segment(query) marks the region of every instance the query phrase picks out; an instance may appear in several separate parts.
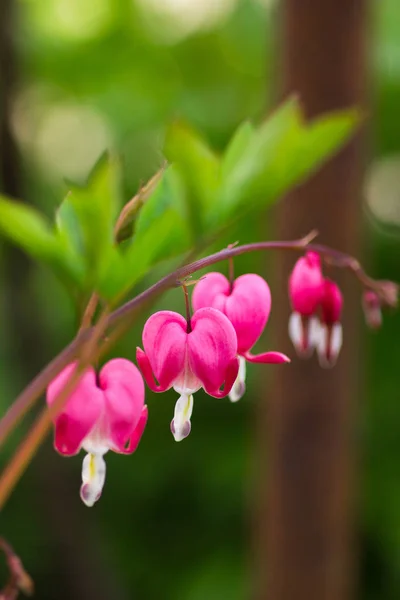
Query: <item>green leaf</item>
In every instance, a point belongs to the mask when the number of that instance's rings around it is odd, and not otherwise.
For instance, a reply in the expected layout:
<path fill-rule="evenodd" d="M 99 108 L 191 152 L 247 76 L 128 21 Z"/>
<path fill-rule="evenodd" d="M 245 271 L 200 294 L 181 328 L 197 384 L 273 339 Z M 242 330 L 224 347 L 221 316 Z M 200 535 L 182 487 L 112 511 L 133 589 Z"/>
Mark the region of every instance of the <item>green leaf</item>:
<path fill-rule="evenodd" d="M 233 136 L 226 149 L 222 159 L 221 170 L 221 174 L 222 180 L 226 180 L 232 173 L 243 157 L 254 136 L 255 130 L 254 126 L 249 121 L 245 121 L 238 127 Z"/>
<path fill-rule="evenodd" d="M 152 227 L 159 218 L 167 211 L 171 209 L 175 212 L 180 221 L 187 218 L 187 208 L 183 196 L 183 191 L 181 187 L 181 182 L 177 172 L 177 168 L 172 165 L 166 168 L 143 205 L 135 224 L 135 232 L 137 236 L 145 230 Z"/>
<path fill-rule="evenodd" d="M 208 218 L 208 214 L 214 205 L 220 183 L 220 160 L 212 151 L 199 134 L 185 124 L 179 123 L 174 123 L 167 132 L 165 147 L 165 154 L 169 161 L 176 164 L 188 191 L 188 205 L 192 231 L 193 230 L 197 238 L 204 233 Z"/>
<path fill-rule="evenodd" d="M 82 269 L 76 256 L 71 253 L 46 219 L 35 209 L 22 203 L 0 196 L 0 232 L 17 245 L 33 258 L 47 265 L 55 271 L 58 276 L 70 283 L 81 283 L 83 275 Z"/>
<path fill-rule="evenodd" d="M 287 180 L 288 184 L 300 181 L 320 167 L 322 163 L 335 154 L 350 138 L 360 123 L 362 118 L 359 111 L 351 108 L 350 110 L 331 113 L 319 117 L 310 123 L 308 127 L 303 130 L 303 132 L 287 173 Z"/>
<path fill-rule="evenodd" d="M 86 284 L 88 288 L 94 287 L 104 271 L 108 266 L 114 242 L 113 235 L 114 220 L 120 204 L 119 195 L 119 170 L 117 162 L 106 155 L 98 161 L 91 174 L 86 185 L 82 187 L 72 184 L 70 191 L 59 208 L 56 217 L 57 228 L 60 236 L 68 246 L 81 256 L 86 265 Z"/>
<path fill-rule="evenodd" d="M 262 194 L 266 205 L 273 196 L 273 191 L 282 168 L 280 162 L 286 151 L 298 134 L 301 124 L 301 116 L 299 106 L 295 99 L 290 99 L 275 111 L 250 137 L 247 133 L 247 143 L 243 144 L 239 159 L 235 159 L 235 168 L 228 170 L 222 184 L 221 194 L 213 216 L 213 222 L 219 221 L 223 222 L 230 216 L 247 204 L 247 208 L 255 207 L 255 198 Z M 268 188 L 263 182 L 268 181 Z"/>
<path fill-rule="evenodd" d="M 233 140 L 228 147 L 228 154 L 224 159 L 223 164 L 229 163 L 223 171 L 221 194 L 210 222 L 212 226 L 222 225 L 235 219 L 245 212 L 267 206 L 302 181 L 338 150 L 348 140 L 361 120 L 357 110 L 349 110 L 325 115 L 309 123 L 304 122 L 299 105 L 295 99 L 291 99 L 282 106 L 259 128 L 251 133 L 248 129 L 236 134 L 239 140 L 235 142 L 236 149 L 232 150 Z"/>
<path fill-rule="evenodd" d="M 134 285 L 154 266 L 160 261 L 174 257 L 186 251 L 191 245 L 191 240 L 185 219 L 185 208 L 180 197 L 179 181 L 173 168 L 166 169 L 144 204 L 135 223 L 134 233 L 131 241 L 122 248 L 115 248 L 107 270 L 100 283 L 99 290 L 100 294 L 107 299 L 112 300 L 127 292 Z"/>
<path fill-rule="evenodd" d="M 131 245 L 124 257 L 124 267 L 128 273 L 128 277 L 125 286 L 126 290 L 130 288 L 145 275 L 148 270 L 160 261 L 181 253 L 184 249 L 181 236 L 184 224 L 178 221 L 176 212 L 168 208 L 151 227 L 143 230 L 135 236 Z"/>

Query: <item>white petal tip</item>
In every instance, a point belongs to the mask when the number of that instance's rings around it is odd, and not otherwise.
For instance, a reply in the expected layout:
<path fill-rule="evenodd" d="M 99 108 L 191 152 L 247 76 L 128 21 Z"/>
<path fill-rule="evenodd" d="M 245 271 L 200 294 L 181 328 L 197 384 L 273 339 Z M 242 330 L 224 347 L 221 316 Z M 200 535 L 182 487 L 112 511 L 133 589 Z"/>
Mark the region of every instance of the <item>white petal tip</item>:
<path fill-rule="evenodd" d="M 80 497 L 83 503 L 88 507 L 92 507 L 99 500 L 101 496 L 101 492 L 96 492 L 90 484 L 86 483 L 82 485 L 80 491 Z"/>
<path fill-rule="evenodd" d="M 235 403 L 239 402 L 242 397 L 243 396 L 234 396 L 231 394 L 229 394 L 229 399 L 231 403 Z"/>
<path fill-rule="evenodd" d="M 88 453 L 83 460 L 82 471 L 82 484 L 80 490 L 80 495 L 81 499 L 86 506 L 91 507 L 98 501 L 101 496 L 105 480 L 106 470 L 106 465 L 102 455 L 96 454 Z"/>
<path fill-rule="evenodd" d="M 319 363 L 322 368 L 331 368 L 335 366 L 343 343 L 343 333 L 341 323 L 336 323 L 332 326 L 321 325 L 320 330 L 320 335 L 317 348 Z"/>
<path fill-rule="evenodd" d="M 238 375 L 236 379 L 228 396 L 231 402 L 234 403 L 238 402 L 244 395 L 246 391 L 246 385 L 245 381 L 246 377 L 246 360 L 243 356 L 239 356 L 239 368 Z"/>
<path fill-rule="evenodd" d="M 289 336 L 298 356 L 303 359 L 307 359 L 311 357 L 315 347 L 317 331 L 319 325 L 318 320 L 314 317 L 303 317 L 298 313 L 295 312 L 290 315 L 288 329 Z"/>
<path fill-rule="evenodd" d="M 229 400 L 233 403 L 235 403 L 239 401 L 244 395 L 246 390 L 246 386 L 244 382 L 242 381 L 234 384 L 230 393 L 229 394 Z"/>
<path fill-rule="evenodd" d="M 179 442 L 189 436 L 191 429 L 191 425 L 190 421 L 188 421 L 184 422 L 181 426 L 177 427 L 175 424 L 174 419 L 173 419 L 170 426 L 171 432 L 176 442 Z"/>
<path fill-rule="evenodd" d="M 174 417 L 171 422 L 170 428 L 176 442 L 179 442 L 186 438 L 190 434 L 191 426 L 190 418 L 193 410 L 193 395 L 186 394 L 182 394 L 177 401 L 175 406 Z"/>

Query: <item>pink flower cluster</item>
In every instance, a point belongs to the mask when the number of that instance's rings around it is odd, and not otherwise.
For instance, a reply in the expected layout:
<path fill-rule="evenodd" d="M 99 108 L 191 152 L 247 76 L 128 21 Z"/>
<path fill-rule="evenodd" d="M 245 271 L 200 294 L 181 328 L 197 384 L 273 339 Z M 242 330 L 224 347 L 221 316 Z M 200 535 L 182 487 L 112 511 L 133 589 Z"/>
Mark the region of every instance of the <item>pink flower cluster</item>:
<path fill-rule="evenodd" d="M 144 402 L 145 394 L 143 378 L 153 392 L 163 392 L 172 388 L 179 394 L 171 424 L 171 431 L 176 441 L 181 441 L 190 434 L 193 408 L 193 396 L 201 387 L 211 396 L 218 398 L 228 396 L 232 402 L 238 401 L 245 393 L 246 363 L 288 363 L 290 358 L 276 351 L 253 354 L 251 350 L 262 334 L 269 319 L 271 308 L 271 294 L 267 282 L 257 274 L 245 274 L 230 282 L 222 273 L 213 272 L 198 281 L 194 289 L 192 300 L 194 314 L 185 317 L 173 311 L 161 311 L 151 315 L 144 326 L 142 340 L 144 350 L 137 348 L 136 357 L 141 371 L 130 361 L 123 359 L 110 360 L 97 374 L 92 367 L 86 369 L 76 388 L 55 420 L 55 449 L 66 457 L 76 454 L 83 448 L 87 453 L 83 461 L 81 497 L 86 505 L 91 506 L 100 498 L 105 479 L 105 465 L 104 456 L 109 450 L 128 455 L 136 450 L 146 425 L 148 412 Z M 289 322 L 289 335 L 299 355 L 306 358 L 316 349 L 321 366 L 331 366 L 336 362 L 342 343 L 342 327 L 340 321 L 343 303 L 342 295 L 336 283 L 323 276 L 320 256 L 314 252 L 308 252 L 297 261 L 289 278 L 289 295 L 293 310 Z M 381 304 L 394 305 L 398 293 L 390 282 L 381 282 L 384 293 L 383 301 L 373 290 L 366 290 L 362 299 L 368 323 L 377 328 L 381 320 Z M 47 388 L 47 401 L 50 406 L 58 396 L 75 368 L 75 364 L 69 364 Z"/>
<path fill-rule="evenodd" d="M 340 321 L 343 304 L 343 298 L 340 290 L 336 283 L 323 276 L 320 256 L 314 252 L 308 252 L 297 261 L 289 278 L 289 295 L 293 310 L 289 322 L 289 335 L 298 354 L 302 357 L 309 357 L 315 348 L 317 352 L 321 366 L 329 367 L 335 364 L 342 345 L 342 327 Z"/>
<path fill-rule="evenodd" d="M 280 352 L 251 353 L 252 348 L 261 335 L 267 323 L 271 308 L 271 294 L 267 282 L 256 274 L 243 275 L 231 283 L 221 273 L 211 273 L 197 283 L 193 295 L 194 315 L 186 318 L 175 312 L 161 311 L 152 315 L 145 324 L 142 338 L 144 350 L 137 348 L 137 361 L 147 385 L 155 392 L 164 392 L 172 387 L 179 395 L 171 424 L 171 431 L 176 441 L 181 441 L 190 434 L 194 393 L 203 388 L 207 394 L 219 398 L 229 395 L 232 402 L 239 400 L 245 392 L 246 361 L 256 363 L 287 363 L 290 359 Z M 127 359 L 114 359 L 106 364 L 97 376 L 93 368 L 86 369 L 76 388 L 55 420 L 55 435 L 54 444 L 57 451 L 66 456 L 77 454 L 82 448 L 88 453 L 83 460 L 81 498 L 86 505 L 91 506 L 99 499 L 104 484 L 106 467 L 103 456 L 110 450 L 128 455 L 136 450 L 147 422 L 147 408 L 144 403 L 144 383 L 138 368 Z M 65 385 L 76 366 L 70 363 L 50 384 L 47 391 L 47 403 L 51 405 Z"/>
<path fill-rule="evenodd" d="M 145 325 L 143 333 L 143 350 L 137 349 L 137 362 L 150 389 L 159 393 L 172 388 L 180 395 L 175 407 L 174 417 L 171 423 L 171 430 L 176 441 L 180 441 L 189 435 L 191 428 L 191 418 L 193 407 L 193 394 L 202 387 L 209 395 L 220 398 L 228 395 L 233 402 L 239 400 L 245 392 L 245 362 L 284 363 L 290 360 L 284 355 L 275 351 L 253 356 L 250 351 L 261 335 L 269 318 L 271 306 L 271 296 L 268 284 L 260 276 L 253 274 L 242 275 L 231 284 L 221 273 L 210 273 L 196 284 L 193 295 L 194 316 L 188 320 L 175 312 L 161 311 L 151 316 Z"/>
<path fill-rule="evenodd" d="M 105 479 L 106 466 L 103 457 L 109 450 L 124 454 L 130 454 L 135 451 L 139 443 L 147 422 L 148 412 L 144 402 L 144 384 L 140 372 L 132 362 L 124 359 L 114 359 L 105 364 L 97 377 L 93 367 L 87 368 L 81 377 L 75 391 L 70 395 L 64 408 L 55 420 L 54 447 L 63 456 L 71 456 L 77 454 L 82 448 L 88 453 L 83 461 L 81 495 L 83 502 L 88 506 L 92 506 L 100 497 Z M 47 402 L 50 406 L 55 400 L 75 369 L 75 364 L 71 363 L 52 381 L 47 390 Z"/>

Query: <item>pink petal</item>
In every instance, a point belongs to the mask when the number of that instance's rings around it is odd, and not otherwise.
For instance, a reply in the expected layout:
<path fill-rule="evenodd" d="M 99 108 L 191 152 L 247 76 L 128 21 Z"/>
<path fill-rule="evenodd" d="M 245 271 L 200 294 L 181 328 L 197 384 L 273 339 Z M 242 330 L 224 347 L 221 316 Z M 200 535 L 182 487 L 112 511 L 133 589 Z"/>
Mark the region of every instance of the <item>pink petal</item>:
<path fill-rule="evenodd" d="M 340 319 L 343 306 L 343 297 L 339 287 L 335 282 L 327 278 L 324 280 L 322 300 L 321 300 L 322 322 L 331 325 L 339 321 Z"/>
<path fill-rule="evenodd" d="M 192 304 L 195 311 L 199 310 L 200 308 L 211 307 L 218 309 L 225 313 L 226 300 L 230 294 L 230 284 L 227 278 L 222 273 L 216 272 L 212 272 L 206 274 L 203 278 L 198 281 L 194 288 L 192 296 Z"/>
<path fill-rule="evenodd" d="M 374 329 L 379 329 L 382 325 L 382 304 L 380 299 L 378 295 L 372 290 L 367 290 L 363 292 L 362 301 L 362 305 L 366 322 L 368 326 Z"/>
<path fill-rule="evenodd" d="M 210 390 L 206 390 L 208 394 L 214 397 L 222 398 L 228 395 L 231 391 L 235 383 L 238 376 L 240 365 L 238 357 L 231 360 L 227 367 L 225 374 L 225 383 L 222 389 Z"/>
<path fill-rule="evenodd" d="M 110 360 L 102 369 L 99 375 L 99 382 L 105 398 L 105 409 L 98 425 L 100 436 L 107 440 L 112 450 L 125 453 L 127 444 L 134 433 L 141 419 L 144 405 L 144 397 L 145 393 L 143 380 L 139 370 L 132 362 L 122 358 Z M 142 432 L 144 428 L 144 422 Z"/>
<path fill-rule="evenodd" d="M 192 302 L 195 310 L 206 307 L 212 307 L 222 311 L 226 315 L 233 325 L 237 335 L 238 345 L 238 353 L 242 354 L 251 348 L 259 338 L 268 320 L 271 308 L 271 296 L 269 286 L 263 278 L 256 274 L 246 274 L 239 277 L 234 281 L 232 291 L 226 277 L 220 273 L 210 273 L 197 283 L 194 290 Z"/>
<path fill-rule="evenodd" d="M 254 355 L 249 352 L 244 353 L 243 355 L 246 360 L 253 363 L 279 364 L 283 363 L 287 363 L 291 362 L 289 357 L 282 353 L 273 351 Z"/>
<path fill-rule="evenodd" d="M 130 438 L 129 445 L 124 451 L 124 452 L 129 454 L 134 452 L 137 449 L 147 423 L 148 417 L 148 408 L 146 404 L 142 409 L 142 413 L 140 417 L 139 421 L 135 429 Z"/>
<path fill-rule="evenodd" d="M 314 314 L 322 297 L 323 289 L 323 277 L 321 269 L 321 263 L 319 255 L 313 252 L 307 252 L 305 256 L 300 258 L 296 263 L 289 278 L 289 294 L 293 310 L 305 316 L 310 316 Z"/>
<path fill-rule="evenodd" d="M 149 376 L 148 361 L 155 376 L 159 382 L 161 388 L 157 389 L 153 384 L 155 391 L 164 391 L 172 386 L 174 382 L 182 373 L 184 369 L 186 348 L 188 335 L 186 331 L 187 327 L 186 321 L 182 315 L 171 311 L 161 311 L 152 315 L 145 324 L 143 332 L 143 342 L 146 358 L 144 358 L 142 351 L 137 352 L 137 359 L 140 367 L 144 369 L 144 376 L 148 382 Z"/>
<path fill-rule="evenodd" d="M 147 356 L 138 346 L 136 349 L 136 359 L 145 381 L 148 386 L 152 391 L 157 392 L 164 392 L 169 387 L 163 387 L 159 385 L 155 382 L 153 373 L 151 365 L 149 360 Z"/>
<path fill-rule="evenodd" d="M 252 348 L 261 335 L 268 320 L 271 308 L 271 296 L 270 289 L 266 281 L 261 277 L 255 274 L 247 274 L 239 277 L 235 280 L 232 293 L 227 300 L 226 304 L 225 313 L 233 325 L 237 334 L 238 344 L 238 353 L 241 354 Z"/>
<path fill-rule="evenodd" d="M 59 453 L 69 456 L 78 453 L 84 439 L 94 427 L 104 407 L 103 393 L 96 385 L 96 376 L 93 368 L 89 367 L 81 377 L 75 390 L 70 396 L 62 411 L 55 419 L 55 429 L 54 446 Z M 75 362 L 65 368 L 48 386 L 46 399 L 49 406 L 53 403 L 69 379 L 75 367 Z"/>
<path fill-rule="evenodd" d="M 207 393 L 214 396 L 221 396 L 220 388 L 228 376 L 233 377 L 233 372 L 236 368 L 235 381 L 238 372 L 237 349 L 237 340 L 234 328 L 226 316 L 218 310 L 211 308 L 202 308 L 195 312 L 191 322 L 192 331 L 188 336 L 188 355 L 190 368 L 196 377 L 198 377 Z M 225 389 L 222 395 L 226 395 L 231 391 Z M 233 361 L 236 361 L 236 367 L 233 367 Z"/>

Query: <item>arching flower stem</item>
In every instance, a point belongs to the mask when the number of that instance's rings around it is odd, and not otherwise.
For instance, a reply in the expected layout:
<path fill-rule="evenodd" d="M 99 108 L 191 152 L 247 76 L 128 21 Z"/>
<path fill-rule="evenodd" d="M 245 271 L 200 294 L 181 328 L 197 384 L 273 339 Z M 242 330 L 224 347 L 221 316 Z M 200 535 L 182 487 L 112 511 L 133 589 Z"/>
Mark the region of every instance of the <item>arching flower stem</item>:
<path fill-rule="evenodd" d="M 78 358 L 80 367 L 98 358 L 112 346 L 109 339 L 101 344 L 97 343 L 109 329 L 116 327 L 117 331 L 110 335 L 113 343 L 126 331 L 127 327 L 142 309 L 167 290 L 182 285 L 182 280 L 202 269 L 217 263 L 249 252 L 271 250 L 288 250 L 302 253 L 306 248 L 319 254 L 324 262 L 333 266 L 349 270 L 359 281 L 363 287 L 374 291 L 384 304 L 395 306 L 399 288 L 398 284 L 388 281 L 378 281 L 368 276 L 357 259 L 344 253 L 323 245 L 311 243 L 317 233 L 312 232 L 305 237 L 291 241 L 260 242 L 227 248 L 181 267 L 165 276 L 153 285 L 117 309 L 109 315 L 105 312 L 94 327 L 81 330 L 73 341 L 38 374 L 20 394 L 0 421 L 0 447 L 21 419 L 43 393 L 48 385 L 69 362 Z M 0 508 L 4 503 L 24 469 L 50 427 L 51 419 L 68 396 L 62 393 L 63 400 L 55 402 L 51 413 L 46 409 L 35 424 L 0 479 Z M 91 348 L 89 361 L 81 356 L 84 347 Z"/>

